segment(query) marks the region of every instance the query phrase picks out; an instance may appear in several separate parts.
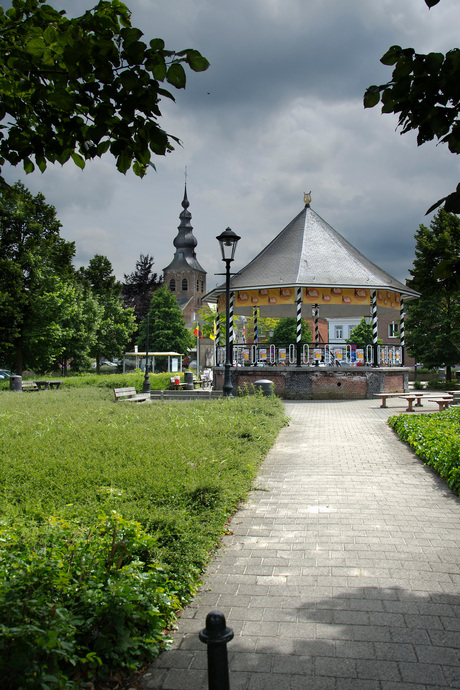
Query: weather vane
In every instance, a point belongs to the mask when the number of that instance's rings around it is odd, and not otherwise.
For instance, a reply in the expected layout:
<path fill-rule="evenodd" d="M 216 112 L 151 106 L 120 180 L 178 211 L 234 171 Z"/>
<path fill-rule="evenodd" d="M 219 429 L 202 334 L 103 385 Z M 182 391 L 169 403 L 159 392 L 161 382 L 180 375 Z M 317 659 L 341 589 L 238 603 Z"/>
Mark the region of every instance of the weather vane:
<path fill-rule="evenodd" d="M 311 191 L 307 194 L 308 193 L 304 193 L 304 201 L 305 205 L 309 205 L 311 201 Z"/>

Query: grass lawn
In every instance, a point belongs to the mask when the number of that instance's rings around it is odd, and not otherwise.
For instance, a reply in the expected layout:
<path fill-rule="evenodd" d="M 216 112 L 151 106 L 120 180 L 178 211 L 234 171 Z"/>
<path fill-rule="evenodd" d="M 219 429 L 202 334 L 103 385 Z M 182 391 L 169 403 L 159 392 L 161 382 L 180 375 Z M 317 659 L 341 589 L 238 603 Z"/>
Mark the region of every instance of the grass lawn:
<path fill-rule="evenodd" d="M 5 688 L 80 687 L 78 683 L 104 676 L 117 666 L 132 668 L 159 652 L 167 639 L 163 633 L 177 611 L 194 595 L 206 563 L 219 543 L 227 521 L 253 485 L 258 468 L 285 421 L 283 405 L 278 399 L 248 396 L 226 400 L 136 404 L 114 403 L 112 388 L 64 385 L 60 390 L 25 393 L 0 392 L 0 672 Z"/>

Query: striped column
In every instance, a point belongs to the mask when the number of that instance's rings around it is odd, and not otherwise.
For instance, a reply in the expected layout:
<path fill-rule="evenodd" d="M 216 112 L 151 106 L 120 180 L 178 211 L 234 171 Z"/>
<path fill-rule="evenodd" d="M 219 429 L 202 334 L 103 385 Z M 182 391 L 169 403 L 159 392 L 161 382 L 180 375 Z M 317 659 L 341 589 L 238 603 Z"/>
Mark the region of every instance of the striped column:
<path fill-rule="evenodd" d="M 296 341 L 299 345 L 301 341 L 301 320 L 302 298 L 302 288 L 297 286 L 296 301 Z"/>
<path fill-rule="evenodd" d="M 234 292 L 230 293 L 229 318 L 229 324 L 227 324 L 227 337 L 229 338 L 230 348 L 230 358 L 231 356 L 230 362 L 233 363 L 233 354 L 234 332 Z"/>
<path fill-rule="evenodd" d="M 401 365 L 404 366 L 405 362 L 405 321 L 404 300 L 401 295 L 400 310 L 400 334 L 401 356 Z"/>
<path fill-rule="evenodd" d="M 377 295 L 376 291 L 372 291 L 372 340 L 374 345 L 376 345 L 378 341 L 378 327 L 377 304 Z"/>
<path fill-rule="evenodd" d="M 220 315 L 217 310 L 215 321 L 215 331 L 214 335 L 215 335 L 214 341 L 215 357 L 215 364 L 217 367 L 220 363 L 219 359 L 220 335 Z"/>
<path fill-rule="evenodd" d="M 220 344 L 220 316 L 219 312 L 217 312 L 215 322 L 215 342 L 218 347 Z"/>
<path fill-rule="evenodd" d="M 318 345 L 320 340 L 319 331 L 319 305 L 315 303 L 314 308 L 315 312 L 314 316 L 315 336 L 315 344 Z"/>
<path fill-rule="evenodd" d="M 400 309 L 400 343 L 403 348 L 405 345 L 405 317 L 404 304 L 404 300 L 401 296 Z"/>
<path fill-rule="evenodd" d="M 258 343 L 259 342 L 258 321 L 258 311 L 257 307 L 253 307 L 253 318 L 254 326 L 253 324 L 254 339 L 254 343 Z"/>

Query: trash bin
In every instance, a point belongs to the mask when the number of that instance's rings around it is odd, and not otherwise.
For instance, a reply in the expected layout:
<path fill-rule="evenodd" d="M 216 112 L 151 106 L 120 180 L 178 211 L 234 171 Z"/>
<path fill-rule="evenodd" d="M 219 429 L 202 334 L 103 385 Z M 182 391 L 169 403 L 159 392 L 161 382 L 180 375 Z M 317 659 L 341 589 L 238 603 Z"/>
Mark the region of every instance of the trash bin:
<path fill-rule="evenodd" d="M 185 386 L 185 390 L 194 390 L 193 377 L 193 372 L 185 372 L 184 375 Z"/>
<path fill-rule="evenodd" d="M 265 397 L 269 397 L 273 394 L 274 386 L 274 382 L 270 380 L 263 379 L 255 382 L 254 386 L 256 390 L 262 390 L 262 392 Z"/>
<path fill-rule="evenodd" d="M 10 389 L 11 391 L 22 392 L 22 376 L 15 375 L 11 375 L 9 380 L 10 382 Z"/>

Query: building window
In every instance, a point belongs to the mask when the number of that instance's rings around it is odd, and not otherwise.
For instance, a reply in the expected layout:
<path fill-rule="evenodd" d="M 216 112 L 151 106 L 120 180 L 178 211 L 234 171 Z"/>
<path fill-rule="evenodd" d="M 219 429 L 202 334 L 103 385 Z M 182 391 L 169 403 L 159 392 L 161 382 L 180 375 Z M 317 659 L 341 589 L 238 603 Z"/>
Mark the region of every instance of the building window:
<path fill-rule="evenodd" d="M 185 277 L 182 281 L 182 291 L 187 291 L 188 289 L 188 282 L 186 278 Z"/>
<path fill-rule="evenodd" d="M 394 338 L 399 337 L 399 332 L 400 334 L 399 327 L 399 323 L 395 322 L 393 322 L 389 324 L 388 329 L 388 335 L 390 338 Z"/>
<path fill-rule="evenodd" d="M 201 292 L 205 291 L 204 290 L 204 284 L 202 280 L 201 282 Z"/>
<path fill-rule="evenodd" d="M 196 290 L 199 291 L 199 280 L 197 280 L 196 283 Z"/>
<path fill-rule="evenodd" d="M 175 292 L 176 288 L 176 282 L 174 278 L 173 277 L 170 281 L 169 286 L 171 292 Z"/>
<path fill-rule="evenodd" d="M 335 335 L 335 339 L 339 339 L 342 340 L 343 338 L 343 326 L 341 325 L 335 325 L 334 330 Z"/>

